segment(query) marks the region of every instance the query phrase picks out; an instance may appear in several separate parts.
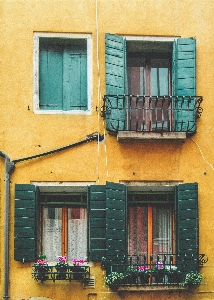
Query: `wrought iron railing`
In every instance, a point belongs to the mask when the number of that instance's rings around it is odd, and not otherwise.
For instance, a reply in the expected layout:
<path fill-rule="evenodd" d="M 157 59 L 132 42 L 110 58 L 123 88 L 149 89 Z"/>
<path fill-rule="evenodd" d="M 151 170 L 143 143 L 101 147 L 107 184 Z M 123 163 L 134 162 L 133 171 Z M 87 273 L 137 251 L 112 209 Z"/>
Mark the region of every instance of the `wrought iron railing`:
<path fill-rule="evenodd" d="M 136 255 L 108 257 L 103 257 L 102 262 L 102 267 L 106 269 L 106 275 L 109 276 L 117 274 L 122 274 L 122 279 L 119 284 L 122 285 L 172 285 L 179 284 L 184 281 L 186 274 L 190 272 L 198 272 L 198 266 L 201 266 L 207 262 L 208 258 L 206 254 L 200 254 L 196 257 L 193 255 L 189 255 L 179 256 L 175 254 L 152 254 L 148 256 L 146 255 Z"/>
<path fill-rule="evenodd" d="M 46 264 L 42 265 L 38 265 L 36 264 L 31 268 L 33 269 L 32 276 L 36 281 L 40 281 L 43 282 L 47 280 L 51 280 L 54 282 L 57 280 L 66 280 L 71 281 L 75 280 L 82 281 L 86 281 L 90 279 L 90 267 L 88 266 L 70 266 L 68 265 L 64 268 L 62 267 L 58 269 L 57 270 L 56 266 L 51 266 Z"/>
<path fill-rule="evenodd" d="M 202 96 L 152 96 L 130 95 L 104 95 L 104 104 L 101 111 L 102 116 L 106 117 L 106 124 L 107 130 L 115 132 L 122 131 L 149 132 L 185 132 L 188 134 L 194 134 L 196 131 L 196 119 L 200 117 L 203 110 L 200 105 L 203 100 Z"/>

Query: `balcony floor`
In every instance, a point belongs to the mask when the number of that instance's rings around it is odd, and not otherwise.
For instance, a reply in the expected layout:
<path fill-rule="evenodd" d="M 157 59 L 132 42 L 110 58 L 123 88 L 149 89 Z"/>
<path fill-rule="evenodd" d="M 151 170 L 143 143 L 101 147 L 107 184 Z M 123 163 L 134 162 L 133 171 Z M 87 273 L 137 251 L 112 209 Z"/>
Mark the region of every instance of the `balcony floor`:
<path fill-rule="evenodd" d="M 143 132 L 125 131 L 119 131 L 117 134 L 117 139 L 118 141 L 133 140 L 179 140 L 184 141 L 186 138 L 186 132 Z"/>

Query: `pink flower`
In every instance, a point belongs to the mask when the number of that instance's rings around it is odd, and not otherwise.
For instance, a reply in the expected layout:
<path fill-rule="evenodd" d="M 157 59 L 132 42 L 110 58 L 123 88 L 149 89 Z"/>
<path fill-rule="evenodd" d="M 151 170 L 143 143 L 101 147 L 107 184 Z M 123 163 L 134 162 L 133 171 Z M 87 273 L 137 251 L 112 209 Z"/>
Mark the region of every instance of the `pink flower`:
<path fill-rule="evenodd" d="M 47 264 L 47 261 L 42 259 L 38 259 L 40 260 L 37 260 L 37 264 L 41 265 L 46 264 Z"/>
<path fill-rule="evenodd" d="M 64 263 L 66 262 L 67 257 L 65 256 L 58 256 L 58 261 Z"/>
<path fill-rule="evenodd" d="M 157 269 L 163 269 L 163 263 L 161 262 L 157 262 Z"/>
<path fill-rule="evenodd" d="M 77 260 L 77 258 L 75 258 L 71 261 L 75 264 L 74 265 L 80 266 L 78 265 L 84 264 L 85 260 L 84 262 L 84 259 Z"/>
<path fill-rule="evenodd" d="M 148 267 L 146 266 L 138 266 L 138 270 L 140 271 L 144 271 L 148 270 Z"/>

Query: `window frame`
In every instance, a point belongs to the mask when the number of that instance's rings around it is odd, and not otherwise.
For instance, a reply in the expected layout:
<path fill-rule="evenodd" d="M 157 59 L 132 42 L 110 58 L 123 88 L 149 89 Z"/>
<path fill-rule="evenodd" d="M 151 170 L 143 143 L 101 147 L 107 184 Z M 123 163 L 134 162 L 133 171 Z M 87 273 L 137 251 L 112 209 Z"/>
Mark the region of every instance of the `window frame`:
<path fill-rule="evenodd" d="M 33 94 L 33 109 L 35 114 L 61 114 L 84 115 L 92 115 L 92 35 L 90 34 L 63 33 L 50 33 L 34 32 L 34 42 L 33 65 L 33 79 L 34 83 Z M 39 88 L 39 38 L 52 38 L 75 39 L 87 39 L 87 110 L 50 110 L 40 109 Z"/>

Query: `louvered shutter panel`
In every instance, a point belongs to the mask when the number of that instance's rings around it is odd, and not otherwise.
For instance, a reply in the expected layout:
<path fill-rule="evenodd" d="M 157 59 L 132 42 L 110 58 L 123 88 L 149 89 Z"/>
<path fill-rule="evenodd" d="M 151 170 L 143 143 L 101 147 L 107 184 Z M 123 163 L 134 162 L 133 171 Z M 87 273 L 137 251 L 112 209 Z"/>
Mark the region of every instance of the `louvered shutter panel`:
<path fill-rule="evenodd" d="M 63 49 L 56 45 L 48 45 L 50 46 L 45 45 L 40 51 L 39 74 L 39 93 L 40 109 L 49 110 L 62 110 L 63 106 L 63 80 L 62 82 L 63 74 Z"/>
<path fill-rule="evenodd" d="M 86 45 L 81 46 L 79 45 L 70 49 L 69 47 L 65 47 L 63 57 L 63 102 L 64 100 L 63 107 L 64 110 L 87 110 L 87 101 L 88 103 L 87 96 L 87 54 Z"/>
<path fill-rule="evenodd" d="M 90 210 L 90 235 L 89 233 L 90 239 L 90 260 L 93 261 L 100 261 L 102 257 L 106 257 L 106 186 L 98 185 L 93 185 L 91 186 L 90 187 L 90 196 L 89 200 Z"/>
<path fill-rule="evenodd" d="M 181 259 L 179 262 L 180 266 L 185 272 L 194 271 L 198 271 L 198 244 L 199 246 L 198 237 L 198 183 L 188 183 L 186 184 L 179 184 L 177 187 L 176 197 L 177 196 L 176 202 L 177 212 L 177 253 Z M 184 264 L 182 259 L 185 259 L 185 256 L 188 260 Z"/>
<path fill-rule="evenodd" d="M 32 261 L 30 262 L 36 261 L 37 255 L 37 233 L 39 229 L 38 226 L 38 219 L 37 196 L 37 190 L 36 186 L 29 184 L 15 184 L 15 196 L 14 227 L 14 259 L 17 261 Z"/>
<path fill-rule="evenodd" d="M 111 256 L 116 258 L 117 255 L 121 256 L 126 254 L 127 243 L 126 234 L 126 230 L 127 208 L 126 210 L 127 202 L 127 196 L 126 185 L 108 182 L 106 184 L 106 243 L 107 255 Z"/>
<path fill-rule="evenodd" d="M 106 124 L 107 130 L 112 131 L 125 130 L 125 112 L 124 107 L 125 105 L 123 96 L 118 97 L 114 97 L 111 95 L 125 95 L 125 85 L 126 63 L 126 58 L 125 41 L 123 37 L 111 34 L 106 34 L 105 37 L 106 53 L 105 51 L 106 67 L 106 94 L 109 95 L 106 101 L 106 107 L 107 111 L 106 120 Z"/>
<path fill-rule="evenodd" d="M 173 81 L 172 79 L 173 87 L 173 95 L 178 97 L 178 101 L 174 100 L 175 115 L 174 113 L 175 123 L 175 131 L 184 131 L 190 134 L 194 134 L 196 131 L 196 116 L 195 103 L 194 96 L 196 96 L 196 40 L 192 38 L 181 38 L 176 40 L 173 45 L 173 62 L 172 67 Z M 185 97 L 184 102 L 181 96 L 192 96 L 194 100 L 190 101 L 188 97 Z"/>

